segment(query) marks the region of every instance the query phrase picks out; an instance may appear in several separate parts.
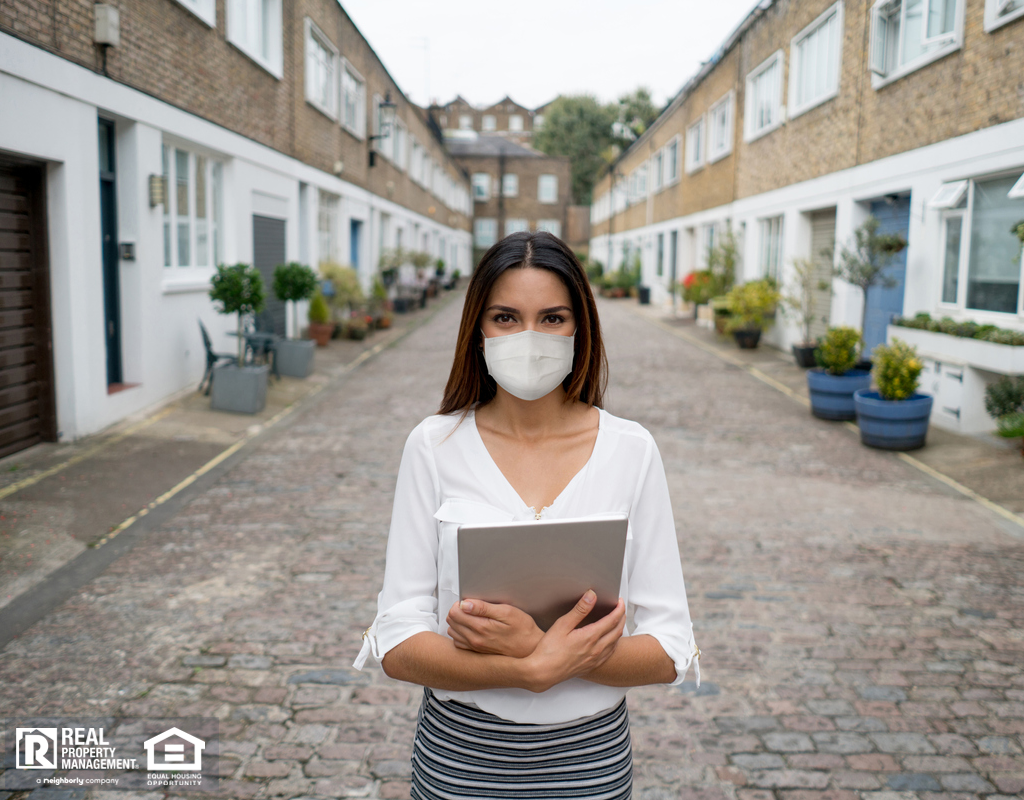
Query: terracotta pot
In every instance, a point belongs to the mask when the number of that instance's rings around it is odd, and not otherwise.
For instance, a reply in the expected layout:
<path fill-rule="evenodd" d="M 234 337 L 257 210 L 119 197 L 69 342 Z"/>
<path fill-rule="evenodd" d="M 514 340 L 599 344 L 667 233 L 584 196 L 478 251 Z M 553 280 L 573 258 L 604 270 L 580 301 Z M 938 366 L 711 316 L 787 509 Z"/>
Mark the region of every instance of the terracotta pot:
<path fill-rule="evenodd" d="M 326 347 L 332 337 L 334 330 L 334 323 L 319 323 L 311 322 L 309 325 L 309 334 L 319 347 Z"/>

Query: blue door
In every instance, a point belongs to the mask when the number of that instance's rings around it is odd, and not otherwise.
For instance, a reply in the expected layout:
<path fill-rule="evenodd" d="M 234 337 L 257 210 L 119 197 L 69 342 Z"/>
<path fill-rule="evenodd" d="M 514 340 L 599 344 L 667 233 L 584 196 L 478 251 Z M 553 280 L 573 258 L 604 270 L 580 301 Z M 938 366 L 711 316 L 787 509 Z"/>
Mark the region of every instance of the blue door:
<path fill-rule="evenodd" d="M 866 354 L 879 344 L 885 342 L 887 326 L 892 318 L 903 313 L 906 261 L 908 248 L 904 248 L 893 260 L 884 272 L 885 276 L 895 281 L 895 285 L 888 287 L 876 284 L 869 289 L 866 298 L 866 310 L 863 334 Z M 910 212 L 910 196 L 901 196 L 893 201 L 877 201 L 871 203 L 871 214 L 880 221 L 878 234 L 899 234 L 908 239 Z"/>
<path fill-rule="evenodd" d="M 358 271 L 360 266 L 360 242 L 362 226 L 362 222 L 353 218 L 350 222 L 350 264 L 352 268 Z"/>

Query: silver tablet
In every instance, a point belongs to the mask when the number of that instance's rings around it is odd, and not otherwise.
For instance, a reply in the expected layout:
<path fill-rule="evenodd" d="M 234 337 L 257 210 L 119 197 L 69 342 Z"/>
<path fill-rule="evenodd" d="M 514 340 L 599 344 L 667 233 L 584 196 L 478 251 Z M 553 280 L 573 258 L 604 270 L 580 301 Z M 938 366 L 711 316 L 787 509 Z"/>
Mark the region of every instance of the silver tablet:
<path fill-rule="evenodd" d="M 509 604 L 528 612 L 545 632 L 557 619 L 570 611 L 589 588 L 597 593 L 596 607 L 581 624 L 589 624 L 613 610 L 618 601 L 628 521 L 623 515 L 595 518 L 532 521 L 492 524 L 465 524 L 458 528 L 458 552 L 460 599 L 478 599 L 491 603 Z"/>

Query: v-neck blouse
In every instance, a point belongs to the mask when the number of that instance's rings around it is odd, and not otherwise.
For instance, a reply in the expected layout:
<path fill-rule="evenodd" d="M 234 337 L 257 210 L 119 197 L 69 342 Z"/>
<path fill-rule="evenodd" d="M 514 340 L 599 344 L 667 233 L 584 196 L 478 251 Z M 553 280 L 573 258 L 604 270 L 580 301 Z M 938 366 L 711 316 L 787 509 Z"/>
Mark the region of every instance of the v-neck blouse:
<path fill-rule="evenodd" d="M 535 520 L 534 508 L 527 506 L 493 460 L 476 427 L 472 411 L 460 424 L 460 415 L 435 415 L 423 420 L 408 437 L 398 473 L 383 582 L 376 619 L 364 635 L 363 647 L 353 666 L 360 670 L 371 653 L 379 662 L 388 651 L 415 634 L 427 631 L 447 636 L 446 614 L 459 599 L 456 533 L 461 524 Z M 687 603 L 676 532 L 663 464 L 653 437 L 641 425 L 600 410 L 599 430 L 590 458 L 542 515 L 545 520 L 623 514 L 629 519 L 620 594 L 627 604 L 627 635 L 653 635 L 676 665 L 676 685 L 682 683 L 692 662 L 699 687 L 699 662 Z M 556 724 L 591 715 L 616 706 L 626 694 L 626 688 L 604 686 L 575 677 L 540 693 L 510 688 L 456 692 L 433 690 L 438 699 L 464 702 L 508 720 L 521 723 Z"/>

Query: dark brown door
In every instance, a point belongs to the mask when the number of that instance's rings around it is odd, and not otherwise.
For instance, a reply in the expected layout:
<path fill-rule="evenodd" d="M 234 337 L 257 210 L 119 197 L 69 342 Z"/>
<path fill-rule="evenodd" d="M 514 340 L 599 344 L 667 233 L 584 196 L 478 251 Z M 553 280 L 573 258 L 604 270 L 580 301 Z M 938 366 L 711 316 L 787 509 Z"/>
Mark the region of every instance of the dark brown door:
<path fill-rule="evenodd" d="M 42 441 L 56 441 L 55 414 L 53 396 L 46 219 L 44 191 L 44 167 L 20 164 L 0 158 L 0 458 Z"/>

